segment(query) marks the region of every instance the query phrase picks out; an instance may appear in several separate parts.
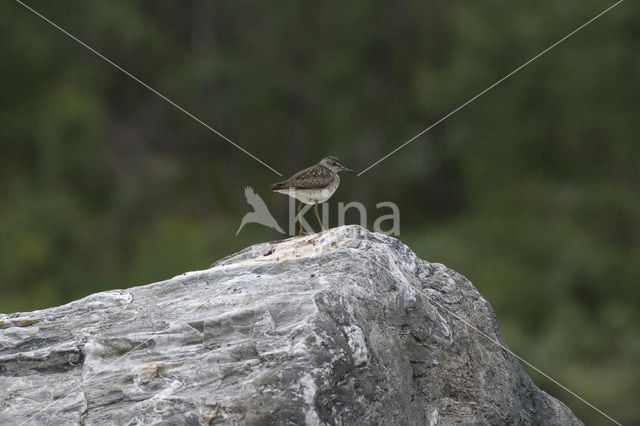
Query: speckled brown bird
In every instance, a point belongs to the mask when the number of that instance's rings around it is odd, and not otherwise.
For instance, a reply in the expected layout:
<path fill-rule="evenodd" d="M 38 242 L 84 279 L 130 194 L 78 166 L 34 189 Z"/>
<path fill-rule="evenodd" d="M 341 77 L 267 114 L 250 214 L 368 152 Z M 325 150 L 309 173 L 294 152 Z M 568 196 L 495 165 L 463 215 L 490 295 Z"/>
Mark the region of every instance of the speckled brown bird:
<path fill-rule="evenodd" d="M 314 205 L 314 213 L 323 231 L 324 228 L 319 216 L 317 208 L 318 204 L 326 201 L 333 195 L 340 183 L 338 172 L 343 171 L 354 173 L 356 172 L 343 166 L 338 158 L 334 156 L 328 156 L 315 165 L 300 171 L 296 173 L 287 180 L 277 183 L 272 186 L 273 191 L 293 197 L 301 202 L 297 210 L 300 229 L 300 234 L 304 234 L 300 218 L 300 214 L 302 203 Z"/>

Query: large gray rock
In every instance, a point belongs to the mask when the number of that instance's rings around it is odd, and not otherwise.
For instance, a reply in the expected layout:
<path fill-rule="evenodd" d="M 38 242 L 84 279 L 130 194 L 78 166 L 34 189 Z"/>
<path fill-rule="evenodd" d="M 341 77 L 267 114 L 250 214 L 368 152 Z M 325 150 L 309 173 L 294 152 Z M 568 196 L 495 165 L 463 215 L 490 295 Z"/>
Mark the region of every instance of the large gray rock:
<path fill-rule="evenodd" d="M 211 268 L 150 285 L 95 294 L 63 306 L 27 313 L 0 315 L 0 424 L 256 424 L 362 425 L 509 424 L 580 424 L 567 407 L 535 386 L 513 356 L 457 319 L 456 314 L 503 343 L 493 311 L 467 279 L 442 265 L 423 261 L 398 240 L 348 225 L 311 236 L 255 245 L 214 264 Z"/>

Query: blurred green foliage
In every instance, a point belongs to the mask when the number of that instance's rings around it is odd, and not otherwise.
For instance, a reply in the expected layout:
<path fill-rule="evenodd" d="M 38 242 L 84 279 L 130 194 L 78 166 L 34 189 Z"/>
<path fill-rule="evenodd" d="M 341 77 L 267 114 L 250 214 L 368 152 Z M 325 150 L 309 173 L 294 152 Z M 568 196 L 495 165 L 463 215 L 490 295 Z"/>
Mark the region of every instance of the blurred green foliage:
<path fill-rule="evenodd" d="M 402 208 L 402 239 L 424 259 L 442 262 L 468 276 L 495 308 L 510 347 L 625 424 L 640 421 L 640 286 L 640 25 L 640 3 L 626 2 L 359 178 L 346 178 L 331 202 L 361 200 L 375 213 L 375 202 L 391 199 Z M 340 156 L 346 165 L 360 171 L 613 3 L 598 1 L 373 2 L 159 1 L 32 1 L 27 3 L 286 175 L 331 154 Z M 0 6 L 0 149 L 0 312 L 28 311 L 64 303 L 96 291 L 144 284 L 208 266 L 214 260 L 256 242 L 279 238 L 273 231 L 250 224 L 235 238 L 235 232 L 246 210 L 243 187 L 251 184 L 284 224 L 288 201 L 266 189 L 278 177 L 19 5 L 5 1 Z M 604 423 L 604 418 L 536 373 L 530 374 L 545 390 L 566 402 L 588 424 Z"/>

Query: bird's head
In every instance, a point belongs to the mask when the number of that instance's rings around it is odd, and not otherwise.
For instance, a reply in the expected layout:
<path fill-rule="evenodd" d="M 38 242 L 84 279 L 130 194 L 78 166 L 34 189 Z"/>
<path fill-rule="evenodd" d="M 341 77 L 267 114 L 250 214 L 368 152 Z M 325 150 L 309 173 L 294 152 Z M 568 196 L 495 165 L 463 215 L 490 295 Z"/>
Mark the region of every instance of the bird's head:
<path fill-rule="evenodd" d="M 335 172 L 345 171 L 352 173 L 356 173 L 356 172 L 343 166 L 341 162 L 337 157 L 333 156 L 328 156 L 321 160 L 319 164 Z"/>

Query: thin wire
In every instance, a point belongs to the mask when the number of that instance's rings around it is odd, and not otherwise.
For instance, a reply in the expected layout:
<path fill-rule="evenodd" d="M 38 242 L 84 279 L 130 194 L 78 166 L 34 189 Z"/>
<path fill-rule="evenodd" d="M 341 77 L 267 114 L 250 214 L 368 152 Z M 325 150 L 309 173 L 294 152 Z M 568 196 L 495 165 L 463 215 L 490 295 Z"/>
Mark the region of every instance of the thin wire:
<path fill-rule="evenodd" d="M 20 0 L 15 1 L 32 12 L 66 35 L 92 52 L 152 92 L 194 120 L 231 144 L 280 176 L 282 176 L 281 173 L 236 143 L 229 138 L 182 107 L 141 80 L 91 47 L 38 12 Z"/>
<path fill-rule="evenodd" d="M 424 296 L 430 301 L 441 308 L 466 325 L 488 339 L 496 345 L 512 355 L 581 401 L 617 425 L 622 426 L 620 423 L 570 389 L 553 378 L 522 357 L 514 352 L 494 338 L 490 336 L 451 310 L 435 300 L 431 295 L 414 286 L 409 284 L 415 291 Z M 42 408 L 26 420 L 20 426 L 24 425 L 47 409 L 65 398 L 95 377 L 137 349 L 153 339 L 157 335 L 169 329 L 171 325 L 176 323 L 187 315 L 193 312 L 202 305 L 198 305 L 193 309 L 181 315 L 172 322 L 172 324 L 159 331 L 152 333 L 150 337 L 93 374 L 89 376 L 71 389 L 60 398 L 56 399 Z M 208 299 L 210 299 L 222 293 L 224 289 L 221 289 Z M 200 295 L 210 290 L 206 289 L 196 294 Z"/>
<path fill-rule="evenodd" d="M 567 35 L 544 50 L 485 89 L 425 129 L 390 152 L 375 162 L 359 173 L 357 176 L 361 175 L 421 136 L 437 125 L 444 121 L 495 87 L 515 74 L 519 71 L 545 54 L 549 51 L 569 38 L 599 18 L 624 1 L 625 0 L 620 0 Z"/>
<path fill-rule="evenodd" d="M 282 176 L 282 174 L 191 113 L 106 57 L 59 26 L 20 0 L 15 1 L 35 14 L 107 62 L 196 121 L 277 174 Z M 514 70 L 448 114 L 374 163 L 357 175 L 361 175 L 425 133 L 486 93 L 519 71 L 599 18 L 624 1 L 620 0 L 543 51 Z M 427 297 L 430 301 L 446 311 L 454 317 L 527 365 L 614 423 L 621 426 L 621 424 L 592 404 L 544 372 L 522 357 L 512 351 L 504 345 L 449 309 L 433 299 L 430 295 L 413 286 L 417 292 Z M 25 424 L 57 402 L 65 398 L 93 378 L 151 340 L 154 336 L 167 330 L 171 327 L 167 325 L 165 329 L 152 333 L 151 337 L 139 344 L 104 367 L 70 390 L 64 396 L 53 401 L 21 424 Z M 174 323 L 199 307 L 199 306 L 180 316 Z"/>
<path fill-rule="evenodd" d="M 493 337 L 487 334 L 471 323 L 437 301 L 430 295 L 418 288 L 410 284 L 411 287 L 419 293 L 426 297 L 431 302 L 438 306 L 469 327 L 488 339 L 495 344 L 527 365 L 581 401 L 617 425 L 622 426 L 620 423 L 570 389 L 553 378 L 519 355 L 512 351 Z"/>

